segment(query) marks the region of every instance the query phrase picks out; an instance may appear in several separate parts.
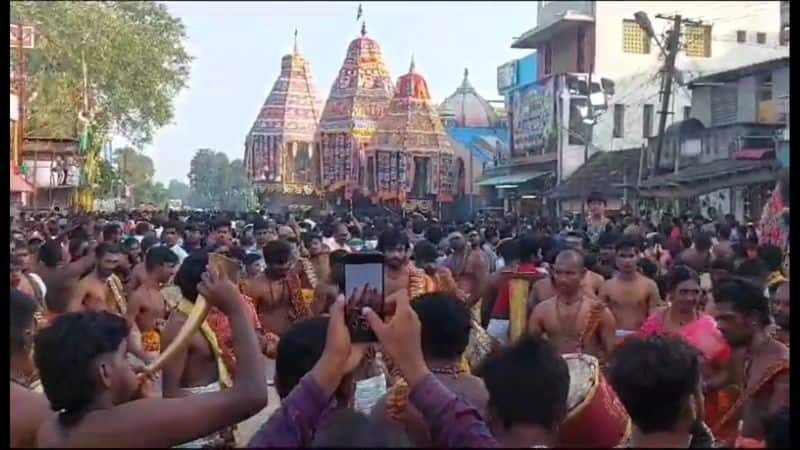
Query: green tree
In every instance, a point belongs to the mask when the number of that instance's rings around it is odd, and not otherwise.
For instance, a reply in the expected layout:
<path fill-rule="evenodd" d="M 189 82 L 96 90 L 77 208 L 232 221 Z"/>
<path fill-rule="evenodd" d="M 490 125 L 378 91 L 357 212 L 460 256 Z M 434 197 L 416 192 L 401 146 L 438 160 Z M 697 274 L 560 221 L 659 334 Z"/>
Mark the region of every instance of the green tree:
<path fill-rule="evenodd" d="M 190 189 L 189 185 L 185 183 L 178 180 L 173 179 L 168 183 L 167 191 L 169 199 L 178 199 L 186 203 L 189 196 Z"/>
<path fill-rule="evenodd" d="M 164 3 L 151 1 L 65 2 L 16 1 L 11 3 L 12 16 L 36 28 L 36 49 L 26 51 L 28 85 L 26 114 L 28 134 L 53 137 L 74 137 L 83 131 L 88 132 L 82 183 L 85 194 L 100 188 L 97 180 L 100 169 L 99 157 L 101 147 L 113 133 L 124 136 L 138 147 L 150 142 L 156 130 L 170 122 L 173 116 L 173 101 L 188 79 L 191 58 L 184 47 L 185 30 L 181 20 L 170 15 Z"/>
<path fill-rule="evenodd" d="M 252 190 L 246 177 L 243 162 L 238 159 L 230 162 L 225 154 L 208 149 L 199 149 L 191 160 L 189 176 L 191 191 L 187 202 L 195 207 L 231 210 L 246 210 L 252 205 L 253 197 Z"/>
<path fill-rule="evenodd" d="M 115 150 L 115 156 L 117 164 L 117 169 L 123 182 L 134 187 L 149 184 L 152 180 L 155 173 L 154 163 L 150 157 L 130 147 L 123 147 Z"/>

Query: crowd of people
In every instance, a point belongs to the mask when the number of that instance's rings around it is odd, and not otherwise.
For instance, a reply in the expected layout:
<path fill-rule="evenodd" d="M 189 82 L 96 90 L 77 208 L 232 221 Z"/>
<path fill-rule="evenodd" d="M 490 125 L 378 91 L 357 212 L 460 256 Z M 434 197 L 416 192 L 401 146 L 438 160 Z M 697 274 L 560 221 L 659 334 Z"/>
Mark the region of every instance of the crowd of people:
<path fill-rule="evenodd" d="M 401 216 L 390 213 L 278 215 L 263 210 L 248 213 L 190 212 L 87 214 L 50 213 L 12 217 L 10 321 L 11 351 L 11 447 L 398 447 L 403 446 L 436 447 L 788 447 L 789 423 L 789 250 L 760 237 L 758 227 L 738 224 L 732 217 L 662 217 L 659 223 L 629 215 L 608 215 L 605 198 L 595 192 L 587 198 L 587 219 L 554 221 L 515 215 L 478 215 L 469 223 L 444 222 L 417 213 Z M 346 320 L 343 256 L 353 252 L 381 252 L 384 258 L 384 311 L 360 310 L 379 342 L 352 343 Z M 267 407 L 269 386 L 273 386 L 282 402 L 247 442 L 236 442 L 234 427 Z M 209 261 L 220 254 L 241 267 L 239 274 L 226 273 Z M 211 306 L 207 316 L 197 318 L 201 298 Z"/>

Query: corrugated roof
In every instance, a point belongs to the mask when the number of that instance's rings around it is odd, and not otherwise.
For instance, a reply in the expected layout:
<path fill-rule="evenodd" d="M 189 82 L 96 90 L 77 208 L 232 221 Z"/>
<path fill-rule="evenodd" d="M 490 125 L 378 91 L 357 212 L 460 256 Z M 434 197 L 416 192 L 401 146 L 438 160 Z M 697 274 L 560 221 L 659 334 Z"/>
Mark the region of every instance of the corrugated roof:
<path fill-rule="evenodd" d="M 670 187 L 687 183 L 693 183 L 701 182 L 718 177 L 739 173 L 749 172 L 762 169 L 769 169 L 775 167 L 775 161 L 771 160 L 764 161 L 738 160 L 725 159 L 713 161 L 708 163 L 688 166 L 675 173 L 653 177 L 643 181 L 640 185 L 640 189 L 653 189 L 661 187 Z"/>
<path fill-rule="evenodd" d="M 545 194 L 548 198 L 559 199 L 567 199 L 584 198 L 594 191 L 600 192 L 607 197 L 621 197 L 623 193 L 622 183 L 635 183 L 638 177 L 639 164 L 641 148 L 624 150 L 598 152 L 591 156 L 587 162 L 580 167 L 566 180 Z"/>
<path fill-rule="evenodd" d="M 528 171 L 515 174 L 497 176 L 488 178 L 478 182 L 477 186 L 487 186 L 510 185 L 518 185 L 550 173 L 549 171 Z"/>
<path fill-rule="evenodd" d="M 709 74 L 698 77 L 691 81 L 688 85 L 691 88 L 698 84 L 707 83 L 716 83 L 734 81 L 753 74 L 773 69 L 782 66 L 789 66 L 789 57 L 781 57 L 742 66 L 727 70 Z"/>

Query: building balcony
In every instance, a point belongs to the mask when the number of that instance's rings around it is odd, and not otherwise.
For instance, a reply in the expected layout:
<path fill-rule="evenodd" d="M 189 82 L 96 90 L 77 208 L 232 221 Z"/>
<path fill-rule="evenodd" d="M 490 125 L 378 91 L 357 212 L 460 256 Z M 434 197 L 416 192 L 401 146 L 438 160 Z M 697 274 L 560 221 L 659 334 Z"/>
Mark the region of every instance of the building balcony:
<path fill-rule="evenodd" d="M 524 49 L 534 49 L 544 43 L 565 32 L 576 29 L 578 25 L 595 22 L 593 15 L 568 10 L 554 16 L 548 21 L 540 20 L 536 27 L 526 32 L 512 43 L 511 48 Z"/>

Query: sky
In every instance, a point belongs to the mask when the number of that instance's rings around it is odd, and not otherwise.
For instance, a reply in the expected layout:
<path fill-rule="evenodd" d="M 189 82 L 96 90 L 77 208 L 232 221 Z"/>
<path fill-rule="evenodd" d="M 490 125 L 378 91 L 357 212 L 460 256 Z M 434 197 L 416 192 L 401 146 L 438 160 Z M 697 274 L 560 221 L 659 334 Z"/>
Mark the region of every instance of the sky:
<path fill-rule="evenodd" d="M 198 148 L 209 148 L 226 153 L 232 159 L 243 157 L 245 138 L 280 71 L 280 58 L 292 50 L 294 29 L 298 30 L 298 49 L 310 60 L 310 68 L 319 98 L 326 98 L 345 56 L 349 42 L 359 35 L 361 23 L 355 21 L 359 2 L 331 1 L 327 2 L 167 2 L 169 11 L 182 20 L 187 30 L 186 48 L 194 58 L 187 87 L 176 97 L 173 123 L 159 130 L 151 144 L 141 149 L 154 160 L 157 181 L 167 182 L 172 179 L 187 181 L 190 160 Z M 487 99 L 500 99 L 496 86 L 496 69 L 503 63 L 529 54 L 531 50 L 510 49 L 513 38 L 534 27 L 536 22 L 536 2 L 418 2 L 361 2 L 368 35 L 378 42 L 393 80 L 407 71 L 413 53 L 417 72 L 425 76 L 434 101 L 439 102 L 452 93 L 461 83 L 465 66 L 469 70 L 469 79 L 478 92 Z M 117 147 L 127 144 L 123 139 L 115 139 L 113 145 Z"/>

